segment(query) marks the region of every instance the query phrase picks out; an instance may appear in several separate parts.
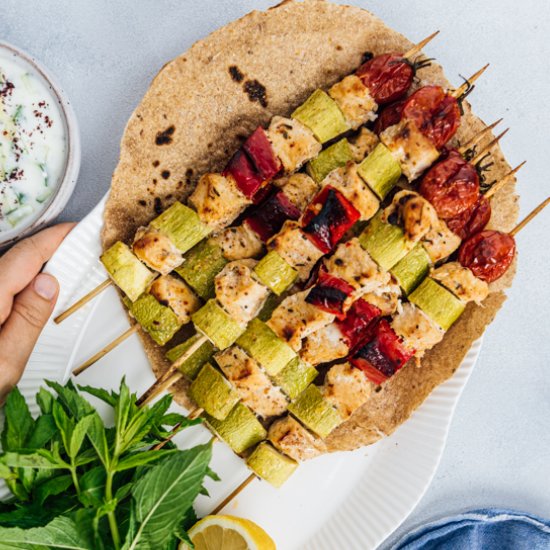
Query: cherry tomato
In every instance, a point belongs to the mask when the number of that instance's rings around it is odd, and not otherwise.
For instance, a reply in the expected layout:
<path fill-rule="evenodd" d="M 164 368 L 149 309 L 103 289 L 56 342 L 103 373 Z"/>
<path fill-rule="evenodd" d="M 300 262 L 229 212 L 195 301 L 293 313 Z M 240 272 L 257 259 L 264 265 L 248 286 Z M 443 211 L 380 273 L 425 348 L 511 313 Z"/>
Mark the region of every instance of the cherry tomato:
<path fill-rule="evenodd" d="M 464 241 L 475 234 L 483 230 L 489 222 L 491 215 L 491 208 L 490 201 L 482 195 L 480 195 L 477 202 L 459 215 L 453 218 L 445 220 L 448 227 L 452 231 Z"/>
<path fill-rule="evenodd" d="M 403 110 L 402 117 L 413 121 L 421 132 L 428 137 L 436 148 L 440 149 L 452 138 L 459 126 L 461 115 L 457 100 L 447 93 L 439 86 L 425 86 L 413 93 L 406 101 Z"/>
<path fill-rule="evenodd" d="M 402 111 L 406 100 L 402 100 L 393 103 L 389 105 L 382 109 L 376 120 L 374 127 L 374 132 L 378 135 L 382 132 L 387 128 L 398 123 L 401 119 Z"/>
<path fill-rule="evenodd" d="M 507 270 L 511 264 L 515 255 L 516 247 L 514 238 L 508 234 L 492 230 L 485 230 L 475 235 L 463 243 L 460 249 L 458 258 L 460 263 L 465 267 L 469 268 L 476 277 L 489 283 L 494 281 L 501 277 Z"/>
<path fill-rule="evenodd" d="M 453 218 L 473 207 L 479 199 L 479 177 L 476 168 L 465 160 L 457 150 L 451 150 L 446 158 L 436 164 L 426 173 L 421 182 L 419 189 L 420 194 L 432 204 L 440 218 L 445 219 Z"/>
<path fill-rule="evenodd" d="M 356 71 L 356 75 L 360 77 L 365 86 L 368 87 L 370 94 L 379 105 L 388 104 L 402 97 L 406 94 L 412 83 L 414 76 L 414 70 L 411 64 L 399 54 L 383 54 L 374 57 L 361 65 Z"/>

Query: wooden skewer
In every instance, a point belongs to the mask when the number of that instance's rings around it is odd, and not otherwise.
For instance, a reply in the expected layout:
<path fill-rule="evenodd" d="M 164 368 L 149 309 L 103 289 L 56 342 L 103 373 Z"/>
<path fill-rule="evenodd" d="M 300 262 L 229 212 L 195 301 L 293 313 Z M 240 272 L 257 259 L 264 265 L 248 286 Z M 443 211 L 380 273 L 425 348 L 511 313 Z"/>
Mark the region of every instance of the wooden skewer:
<path fill-rule="evenodd" d="M 508 182 L 509 178 L 518 172 L 526 163 L 526 161 L 525 160 L 506 174 L 497 182 L 492 185 L 489 190 L 484 194 L 487 199 L 492 196 L 498 191 Z"/>
<path fill-rule="evenodd" d="M 138 331 L 139 327 L 139 323 L 136 323 L 113 341 L 78 367 L 72 371 L 72 375 L 78 376 L 103 357 L 125 340 Z"/>
<path fill-rule="evenodd" d="M 111 279 L 107 279 L 99 285 L 76 302 L 66 310 L 56 317 L 54 319 L 55 324 L 59 324 L 85 305 L 104 290 L 112 284 L 113 284 Z"/>
<path fill-rule="evenodd" d="M 480 150 L 473 159 L 470 160 L 470 163 L 474 165 L 482 159 L 485 155 L 494 145 L 498 143 L 503 136 L 510 130 L 507 128 L 493 139 Z"/>
<path fill-rule="evenodd" d="M 534 218 L 547 206 L 550 204 L 550 197 L 548 197 L 532 211 L 513 229 L 509 233 L 510 236 L 514 236 L 520 231 Z"/>
<path fill-rule="evenodd" d="M 438 30 L 421 41 L 404 54 L 403 57 L 408 60 L 421 51 L 424 46 L 425 46 L 441 32 Z"/>
<path fill-rule="evenodd" d="M 251 474 L 219 504 L 214 509 L 211 513 L 212 516 L 218 513 L 249 485 L 256 478 L 256 474 Z"/>
<path fill-rule="evenodd" d="M 485 71 L 489 66 L 489 62 L 487 64 L 475 73 L 468 79 L 458 88 L 451 93 L 450 95 L 457 99 L 461 97 L 464 93 L 468 91 L 471 87 L 477 80 Z"/>
<path fill-rule="evenodd" d="M 480 142 L 483 137 L 492 130 L 499 124 L 502 122 L 503 118 L 501 118 L 494 122 L 490 125 L 486 127 L 479 133 L 474 136 L 457 150 L 462 154 L 464 154 L 470 149 Z"/>
<path fill-rule="evenodd" d="M 172 386 L 176 382 L 184 376 L 178 369 L 187 359 L 207 341 L 207 336 L 202 336 L 181 356 L 177 359 L 161 377 L 154 382 L 138 400 L 137 404 L 141 406 L 147 404 L 159 394 Z"/>

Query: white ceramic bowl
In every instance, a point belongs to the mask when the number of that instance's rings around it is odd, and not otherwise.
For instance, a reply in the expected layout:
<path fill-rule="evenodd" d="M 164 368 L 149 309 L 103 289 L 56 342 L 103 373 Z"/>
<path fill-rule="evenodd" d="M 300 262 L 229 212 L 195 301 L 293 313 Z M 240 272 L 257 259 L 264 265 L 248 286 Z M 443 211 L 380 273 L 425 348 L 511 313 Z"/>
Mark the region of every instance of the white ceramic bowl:
<path fill-rule="evenodd" d="M 66 205 L 74 190 L 80 168 L 81 156 L 81 151 L 79 131 L 75 114 L 67 97 L 50 73 L 34 58 L 20 49 L 0 40 L 0 53 L 17 57 L 20 63 L 29 67 L 51 92 L 53 97 L 57 98 L 62 115 L 67 141 L 67 154 L 63 174 L 56 190 L 45 204 L 44 208 L 30 216 L 16 227 L 8 231 L 0 232 L 0 249 L 11 245 L 21 238 L 38 230 L 50 222 L 58 216 Z"/>

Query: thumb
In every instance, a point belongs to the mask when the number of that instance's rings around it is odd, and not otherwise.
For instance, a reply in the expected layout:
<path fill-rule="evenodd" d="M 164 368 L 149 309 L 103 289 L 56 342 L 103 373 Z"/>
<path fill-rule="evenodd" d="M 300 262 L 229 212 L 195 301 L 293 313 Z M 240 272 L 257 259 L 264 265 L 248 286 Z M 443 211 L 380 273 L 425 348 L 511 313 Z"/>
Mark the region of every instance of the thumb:
<path fill-rule="evenodd" d="M 15 297 L 12 309 L 6 322 L 0 329 L 0 399 L 18 382 L 28 361 L 30 355 L 43 328 L 52 313 L 59 291 L 59 286 L 56 278 L 48 274 L 41 273 L 36 276 L 30 284 Z"/>

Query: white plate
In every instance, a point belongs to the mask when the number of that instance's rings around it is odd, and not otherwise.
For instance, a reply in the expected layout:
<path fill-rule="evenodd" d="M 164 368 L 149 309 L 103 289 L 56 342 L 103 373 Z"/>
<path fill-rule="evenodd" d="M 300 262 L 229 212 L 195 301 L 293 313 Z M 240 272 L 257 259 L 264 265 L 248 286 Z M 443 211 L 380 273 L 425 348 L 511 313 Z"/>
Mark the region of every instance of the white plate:
<path fill-rule="evenodd" d="M 461 367 L 450 380 L 438 387 L 408 421 L 391 436 L 372 446 L 352 452 L 328 455 L 302 465 L 282 489 L 276 490 L 256 479 L 224 512 L 249 518 L 259 523 L 272 535 L 281 550 L 304 548 L 319 550 L 352 549 L 364 550 L 376 547 L 404 521 L 424 494 L 436 471 L 445 443 L 454 409 L 479 354 L 479 340 L 469 352 Z M 92 303 L 59 326 L 48 324 L 31 358 L 20 388 L 27 399 L 32 399 L 44 378 L 64 380 L 74 367 L 126 329 L 128 323 L 114 290 L 110 288 Z M 105 275 L 97 258 L 100 252 L 99 233 L 102 222 L 103 201 L 70 235 L 46 268 L 58 278 L 62 288 L 57 313 L 104 279 Z M 135 335 L 78 378 L 78 383 L 115 388 L 124 374 L 132 390 L 140 394 L 152 383 L 153 377 L 138 339 Z M 212 467 L 223 481 L 207 483 L 212 498 L 200 497 L 197 503 L 198 514 L 206 514 L 248 475 L 247 467 L 222 443 L 216 443 Z M 183 446 L 189 446 L 209 440 L 210 433 L 202 426 L 180 433 L 176 441 Z"/>

